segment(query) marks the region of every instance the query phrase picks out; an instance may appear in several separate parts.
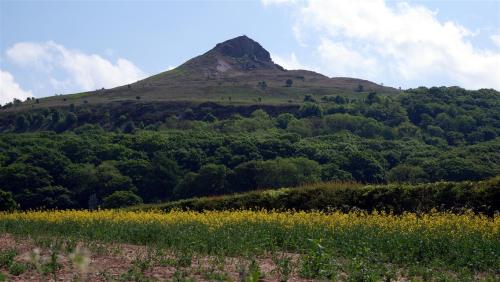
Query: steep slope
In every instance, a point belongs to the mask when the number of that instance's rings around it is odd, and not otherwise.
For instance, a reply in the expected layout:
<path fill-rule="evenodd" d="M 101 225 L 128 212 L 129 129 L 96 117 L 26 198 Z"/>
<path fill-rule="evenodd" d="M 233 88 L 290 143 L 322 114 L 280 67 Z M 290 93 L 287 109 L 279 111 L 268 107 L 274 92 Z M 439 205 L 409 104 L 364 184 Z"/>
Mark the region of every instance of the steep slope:
<path fill-rule="evenodd" d="M 273 62 L 269 53 L 257 42 L 245 36 L 240 36 L 233 39 L 217 44 L 214 48 L 202 55 L 188 61 L 177 68 L 145 79 L 134 84 L 132 86 L 146 87 L 150 86 L 161 87 L 174 87 L 179 84 L 192 83 L 202 86 L 220 86 L 224 87 L 239 86 L 267 91 L 271 95 L 285 91 L 293 93 L 299 90 L 315 90 L 323 93 L 326 87 L 339 91 L 351 92 L 358 91 L 360 84 L 364 91 L 394 92 L 395 89 L 378 85 L 369 81 L 352 78 L 329 78 L 321 74 L 305 70 L 287 70 Z M 292 87 L 285 87 L 288 79 L 293 81 Z M 265 88 L 260 83 L 265 82 Z"/>

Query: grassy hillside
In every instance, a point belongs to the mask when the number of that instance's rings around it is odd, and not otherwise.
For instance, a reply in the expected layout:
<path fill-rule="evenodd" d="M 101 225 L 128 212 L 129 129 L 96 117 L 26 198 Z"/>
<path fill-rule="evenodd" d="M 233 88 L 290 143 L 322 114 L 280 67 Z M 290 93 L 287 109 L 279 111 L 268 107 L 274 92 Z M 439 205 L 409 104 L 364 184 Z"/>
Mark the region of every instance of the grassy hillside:
<path fill-rule="evenodd" d="M 247 37 L 241 36 L 221 43 L 204 54 L 189 60 L 175 69 L 158 74 L 130 84 L 108 89 L 104 88 L 82 93 L 55 96 L 27 101 L 23 103 L 17 101 L 14 107 L 9 106 L 2 108 L 0 112 L 14 112 L 53 107 L 83 106 L 125 102 L 133 102 L 139 99 L 146 102 L 170 102 L 174 101 L 209 102 L 226 102 L 240 104 L 269 104 L 300 103 L 305 95 L 313 95 L 318 99 L 326 95 L 344 95 L 348 96 L 365 95 L 371 92 L 377 92 L 381 95 L 394 95 L 401 92 L 393 88 L 382 86 L 366 80 L 340 77 L 330 78 L 315 72 L 303 70 L 286 70 L 272 61 L 269 53 L 259 44 Z"/>

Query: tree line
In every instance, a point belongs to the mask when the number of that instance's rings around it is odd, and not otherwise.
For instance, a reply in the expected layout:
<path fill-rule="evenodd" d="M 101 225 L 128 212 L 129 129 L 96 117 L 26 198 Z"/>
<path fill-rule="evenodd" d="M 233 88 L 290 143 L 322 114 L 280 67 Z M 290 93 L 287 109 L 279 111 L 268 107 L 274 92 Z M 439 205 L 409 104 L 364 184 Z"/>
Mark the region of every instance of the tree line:
<path fill-rule="evenodd" d="M 310 97 L 295 112 L 271 113 L 259 108 L 248 115 L 236 114 L 223 118 L 207 109 L 195 112 L 191 110 L 148 122 L 124 114 L 116 118 L 108 117 L 92 123 L 92 113 L 87 109 L 46 109 L 42 111 L 19 113 L 0 136 L 0 202 L 15 202 L 21 209 L 38 208 L 94 208 L 98 206 L 116 206 L 241 192 L 265 188 L 274 188 L 323 181 L 353 181 L 365 183 L 405 182 L 410 183 L 433 182 L 441 180 L 459 181 L 484 179 L 500 174 L 500 121 L 499 92 L 492 90 L 469 91 L 458 88 L 442 88 L 414 88 L 397 97 L 378 96 L 375 92 L 356 99 L 339 96 L 323 96 L 323 100 Z"/>

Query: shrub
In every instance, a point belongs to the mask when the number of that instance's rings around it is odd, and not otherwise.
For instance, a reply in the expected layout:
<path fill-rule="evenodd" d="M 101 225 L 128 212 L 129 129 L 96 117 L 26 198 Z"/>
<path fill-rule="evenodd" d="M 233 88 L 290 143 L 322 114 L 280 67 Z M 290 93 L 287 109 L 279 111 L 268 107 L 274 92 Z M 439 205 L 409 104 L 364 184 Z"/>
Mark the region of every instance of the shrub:
<path fill-rule="evenodd" d="M 115 191 L 115 192 L 108 196 L 103 199 L 103 202 L 102 207 L 105 208 L 120 208 L 128 206 L 137 205 L 142 203 L 142 199 L 138 196 L 132 192 L 128 191 Z"/>
<path fill-rule="evenodd" d="M 134 209 L 161 209 L 167 211 L 173 209 L 180 209 L 201 211 L 206 210 L 246 209 L 289 210 L 336 210 L 345 211 L 360 210 L 371 211 L 375 210 L 391 212 L 398 214 L 405 212 L 427 212 L 433 209 L 441 211 L 463 211 L 469 208 L 475 212 L 492 215 L 499 210 L 500 204 L 496 199 L 500 198 L 500 176 L 486 181 L 476 182 L 443 182 L 414 185 L 403 184 L 373 185 L 362 186 L 354 183 L 337 183 L 333 182 L 321 183 L 295 188 L 283 188 L 278 190 L 256 191 L 228 196 L 197 198 L 190 199 L 156 205 L 140 206 Z"/>

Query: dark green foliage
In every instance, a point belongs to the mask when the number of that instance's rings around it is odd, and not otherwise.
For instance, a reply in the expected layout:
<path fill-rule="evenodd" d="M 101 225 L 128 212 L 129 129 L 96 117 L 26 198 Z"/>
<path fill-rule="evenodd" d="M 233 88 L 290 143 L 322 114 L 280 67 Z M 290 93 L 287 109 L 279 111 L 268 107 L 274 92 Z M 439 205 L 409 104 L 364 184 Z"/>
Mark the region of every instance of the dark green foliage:
<path fill-rule="evenodd" d="M 421 180 L 429 178 L 425 171 L 421 167 L 402 164 L 392 168 L 387 174 L 387 180 L 391 182 L 410 183 L 418 183 L 423 181 Z"/>
<path fill-rule="evenodd" d="M 320 173 L 320 168 L 317 162 L 304 158 L 277 158 L 279 159 L 264 161 L 252 161 L 244 163 L 236 167 L 234 171 L 233 186 L 236 191 L 246 191 L 258 188 L 274 188 L 298 185 L 318 181 Z"/>
<path fill-rule="evenodd" d="M 12 193 L 3 191 L 4 190 L 0 190 L 0 211 L 12 211 L 16 209 L 17 208 L 17 204 L 13 198 Z"/>
<path fill-rule="evenodd" d="M 477 182 L 440 182 L 429 184 L 408 185 L 404 184 L 376 185 L 361 186 L 357 184 L 327 183 L 321 183 L 302 187 L 246 193 L 220 197 L 197 198 L 155 205 L 148 205 L 133 207 L 137 210 L 161 209 L 166 211 L 174 209 L 194 210 L 198 211 L 211 210 L 245 209 L 312 210 L 339 210 L 343 211 L 362 210 L 370 211 L 377 210 L 397 213 L 410 212 L 428 212 L 434 209 L 442 211 L 455 211 L 459 212 L 468 209 L 485 214 L 492 215 L 500 209 L 500 178 L 498 177 L 485 181 Z"/>
<path fill-rule="evenodd" d="M 105 208 L 120 208 L 135 205 L 141 204 L 142 203 L 142 199 L 131 191 L 115 191 L 110 195 L 104 198 L 103 200 L 102 207 Z"/>
<path fill-rule="evenodd" d="M 198 173 L 188 173 L 175 189 L 174 194 L 175 198 L 187 198 L 197 196 L 218 195 L 231 192 L 231 188 L 228 181 L 228 177 L 233 172 L 222 165 L 209 164 L 209 165 L 202 167 Z"/>
<path fill-rule="evenodd" d="M 459 88 L 413 88 L 397 96 L 371 92 L 367 95 L 361 93 L 351 96 L 341 94 L 329 95 L 311 92 L 301 104 L 272 105 L 266 104 L 242 105 L 238 103 L 152 103 L 135 101 L 115 107 L 110 104 L 92 107 L 81 105 L 66 108 L 36 109 L 25 112 L 0 114 L 0 188 L 11 193 L 21 209 L 44 207 L 85 208 L 101 204 L 104 198 L 117 191 L 132 191 L 148 203 L 195 196 L 212 195 L 297 185 L 319 181 L 355 181 L 365 183 L 421 183 L 441 181 L 481 180 L 500 175 L 500 149 L 499 92 L 492 90 L 467 91 Z M 322 97 L 320 102 L 314 102 L 314 97 Z"/>
<path fill-rule="evenodd" d="M 371 183 L 378 183 L 383 182 L 384 178 L 384 170 L 380 163 L 376 159 L 369 155 L 365 153 L 359 152 L 355 152 L 349 156 L 347 161 L 340 167 L 345 171 L 350 172 L 354 179 L 358 180 L 362 182 Z"/>
<path fill-rule="evenodd" d="M 78 118 L 72 111 L 68 112 L 65 118 L 65 125 L 66 129 L 71 128 L 75 125 L 77 124 Z"/>
<path fill-rule="evenodd" d="M 24 115 L 19 115 L 16 119 L 15 126 L 15 130 L 19 132 L 25 131 L 29 126 L 29 122 L 26 119 Z"/>
<path fill-rule="evenodd" d="M 39 188 L 23 196 L 22 200 L 21 205 L 25 206 L 49 209 L 64 209 L 75 208 L 76 206 L 73 201 L 73 197 L 72 193 L 69 189 L 59 186 L 48 186 L 46 187 Z"/>
<path fill-rule="evenodd" d="M 133 121 L 129 121 L 126 123 L 125 124 L 123 129 L 124 133 L 134 133 L 136 131 L 136 127 Z"/>
<path fill-rule="evenodd" d="M 303 101 L 306 102 L 312 102 L 312 103 L 316 102 L 316 101 L 313 96 L 309 95 L 305 95 Z"/>
<path fill-rule="evenodd" d="M 305 117 L 322 117 L 323 113 L 323 111 L 320 105 L 313 103 L 305 103 L 305 104 L 301 106 L 298 113 L 300 117 L 304 118 Z"/>
<path fill-rule="evenodd" d="M 286 129 L 288 125 L 291 120 L 295 119 L 295 117 L 291 114 L 289 113 L 285 113 L 280 115 L 276 118 L 276 123 L 278 128 L 285 129 Z"/>

